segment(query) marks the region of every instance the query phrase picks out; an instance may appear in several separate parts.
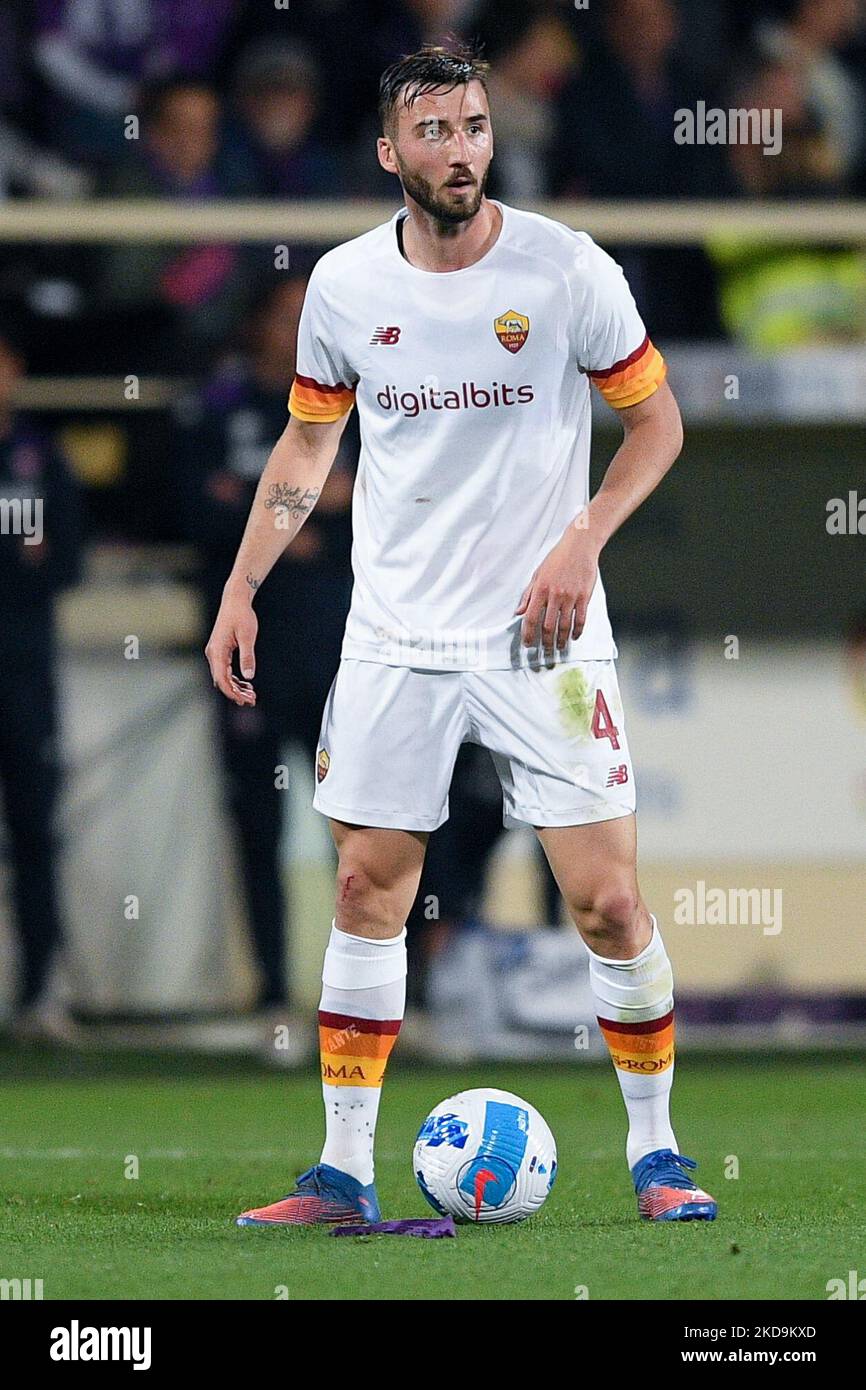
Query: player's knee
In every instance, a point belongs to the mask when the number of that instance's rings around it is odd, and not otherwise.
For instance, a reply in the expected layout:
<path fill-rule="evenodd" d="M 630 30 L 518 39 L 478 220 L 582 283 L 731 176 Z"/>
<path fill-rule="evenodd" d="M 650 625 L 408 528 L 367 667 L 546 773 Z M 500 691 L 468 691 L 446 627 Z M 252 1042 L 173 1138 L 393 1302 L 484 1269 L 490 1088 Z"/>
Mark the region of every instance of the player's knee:
<path fill-rule="evenodd" d="M 337 875 L 337 900 L 340 905 L 360 905 L 370 900 L 378 887 L 368 869 L 359 860 L 341 858 Z"/>
<path fill-rule="evenodd" d="M 609 945 L 612 938 L 629 937 L 635 929 L 639 916 L 639 897 L 636 887 L 626 884 L 607 884 L 581 898 L 578 902 L 570 904 L 572 913 L 590 949 L 598 949 L 598 954 L 605 954 L 605 947 Z"/>
<path fill-rule="evenodd" d="M 386 875 L 375 871 L 361 859 L 341 855 L 337 876 L 336 918 L 338 927 L 347 930 L 362 929 L 368 924 L 375 924 L 378 928 L 395 922 L 395 931 L 402 929 L 403 921 L 397 921 L 402 909 L 397 895 L 389 883 Z"/>

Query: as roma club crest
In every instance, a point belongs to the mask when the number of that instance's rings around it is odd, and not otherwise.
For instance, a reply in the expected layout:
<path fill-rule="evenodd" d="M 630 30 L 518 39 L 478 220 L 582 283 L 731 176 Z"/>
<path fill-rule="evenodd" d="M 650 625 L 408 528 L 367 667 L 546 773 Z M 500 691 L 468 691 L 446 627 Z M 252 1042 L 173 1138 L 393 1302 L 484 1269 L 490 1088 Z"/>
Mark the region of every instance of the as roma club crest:
<path fill-rule="evenodd" d="M 318 751 L 316 766 L 316 772 L 317 782 L 320 783 L 324 780 L 328 772 L 330 765 L 330 756 L 326 750 L 323 748 Z"/>
<path fill-rule="evenodd" d="M 517 353 L 524 345 L 528 337 L 530 326 L 530 321 L 528 317 L 510 309 L 494 320 L 493 327 L 500 342 L 505 349 L 513 354 Z"/>

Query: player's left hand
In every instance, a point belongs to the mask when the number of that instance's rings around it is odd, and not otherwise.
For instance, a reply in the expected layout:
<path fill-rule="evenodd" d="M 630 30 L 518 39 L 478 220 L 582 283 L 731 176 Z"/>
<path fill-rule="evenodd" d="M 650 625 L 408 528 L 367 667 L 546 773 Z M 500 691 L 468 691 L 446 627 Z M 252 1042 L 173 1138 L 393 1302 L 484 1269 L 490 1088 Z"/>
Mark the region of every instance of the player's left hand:
<path fill-rule="evenodd" d="M 521 631 L 522 643 L 528 647 L 538 646 L 539 626 L 543 650 L 552 653 L 554 647 L 564 652 L 570 637 L 578 638 L 583 630 L 588 606 L 597 578 L 599 549 L 589 530 L 572 524 L 534 573 L 514 613 L 524 615 Z"/>

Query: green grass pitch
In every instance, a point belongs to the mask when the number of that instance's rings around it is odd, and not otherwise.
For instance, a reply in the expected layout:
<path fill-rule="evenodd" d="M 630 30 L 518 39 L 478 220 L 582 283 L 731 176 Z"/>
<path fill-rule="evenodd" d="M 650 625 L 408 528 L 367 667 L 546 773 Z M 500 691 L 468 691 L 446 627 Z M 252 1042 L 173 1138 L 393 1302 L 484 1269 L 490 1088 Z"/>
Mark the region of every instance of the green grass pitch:
<path fill-rule="evenodd" d="M 609 1064 L 567 1068 L 492 1063 L 469 1069 L 420 1069 L 394 1058 L 385 1085 L 379 1130 L 377 1180 L 385 1217 L 432 1216 L 414 1182 L 410 1160 L 413 1137 L 429 1108 L 460 1089 L 491 1084 L 516 1092 L 541 1109 L 557 1137 L 560 1168 L 553 1194 L 535 1219 L 512 1227 L 460 1227 L 456 1241 L 377 1237 L 334 1239 L 322 1228 L 284 1230 L 237 1229 L 236 1213 L 285 1195 L 295 1174 L 317 1159 L 320 1139 L 320 1092 L 315 1074 L 278 1076 L 248 1064 L 155 1057 L 59 1057 L 33 1051 L 0 1057 L 0 1278 L 42 1278 L 45 1299 L 140 1299 L 443 1300 L 573 1300 L 583 1287 L 591 1299 L 826 1299 L 827 1280 L 866 1270 L 866 1167 L 861 1160 L 865 1058 L 722 1057 L 712 1062 L 681 1056 L 675 1085 L 674 1121 L 682 1151 L 700 1160 L 699 1181 L 720 1200 L 717 1222 L 658 1225 L 640 1222 L 624 1161 L 624 1109 Z"/>

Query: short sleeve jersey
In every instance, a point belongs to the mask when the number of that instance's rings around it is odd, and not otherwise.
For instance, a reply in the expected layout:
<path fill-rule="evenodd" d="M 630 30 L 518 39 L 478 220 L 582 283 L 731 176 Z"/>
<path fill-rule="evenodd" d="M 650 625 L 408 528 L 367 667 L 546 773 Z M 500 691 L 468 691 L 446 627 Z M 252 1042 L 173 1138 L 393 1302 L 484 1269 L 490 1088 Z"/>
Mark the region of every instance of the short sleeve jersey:
<path fill-rule="evenodd" d="M 522 646 L 516 606 L 535 569 L 589 501 L 590 381 L 616 409 L 635 405 L 650 396 L 665 379 L 666 365 L 646 332 L 622 270 L 590 237 L 543 216 L 499 204 L 503 220 L 497 241 L 477 263 L 461 270 L 439 273 L 416 268 L 401 253 L 396 228 L 404 207 L 389 222 L 323 255 L 312 272 L 300 321 L 296 372 L 289 403 L 291 413 L 302 421 L 335 421 L 357 404 L 362 444 L 353 502 L 353 595 L 342 648 L 344 656 L 420 668 L 493 669 L 538 664 L 540 652 Z M 597 578 L 583 632 L 555 657 L 563 663 L 616 656 L 601 577 Z"/>

